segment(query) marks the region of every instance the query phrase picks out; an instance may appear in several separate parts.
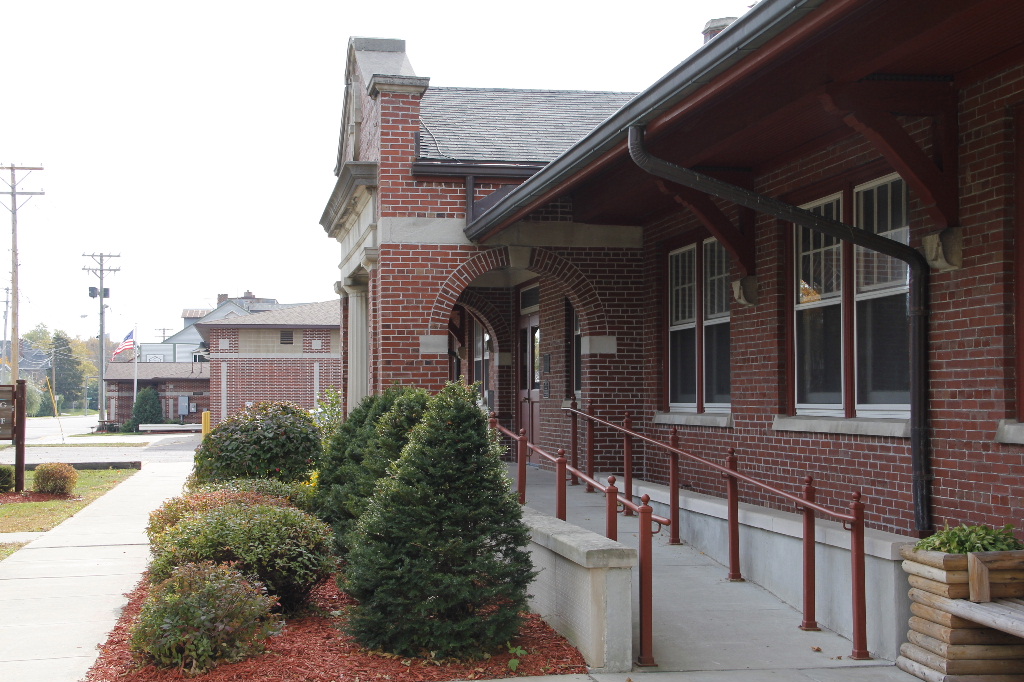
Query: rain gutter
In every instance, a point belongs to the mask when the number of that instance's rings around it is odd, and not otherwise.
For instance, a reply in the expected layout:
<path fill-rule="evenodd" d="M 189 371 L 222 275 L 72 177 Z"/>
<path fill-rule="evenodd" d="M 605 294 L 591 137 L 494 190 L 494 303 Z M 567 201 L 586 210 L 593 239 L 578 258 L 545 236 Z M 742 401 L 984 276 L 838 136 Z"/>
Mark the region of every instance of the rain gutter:
<path fill-rule="evenodd" d="M 919 531 L 932 531 L 931 507 L 930 444 L 927 426 L 927 312 L 929 266 L 923 255 L 912 247 L 835 220 L 828 219 L 774 198 L 713 178 L 650 155 L 644 147 L 644 130 L 642 126 L 630 126 L 629 131 L 629 153 L 634 162 L 647 173 L 672 182 L 822 233 L 905 262 L 909 267 L 910 363 L 910 423 L 912 476 L 915 528 Z"/>
<path fill-rule="evenodd" d="M 817 35 L 841 17 L 870 0 L 763 0 L 652 86 L 631 100 L 583 139 L 514 190 L 504 200 L 466 224 L 465 234 L 472 241 L 483 242 L 538 207 L 562 194 L 575 183 L 598 172 L 612 162 L 627 155 L 626 134 L 631 125 L 645 125 L 654 133 L 740 82 L 789 48 Z M 771 42 L 770 50 L 758 52 Z"/>

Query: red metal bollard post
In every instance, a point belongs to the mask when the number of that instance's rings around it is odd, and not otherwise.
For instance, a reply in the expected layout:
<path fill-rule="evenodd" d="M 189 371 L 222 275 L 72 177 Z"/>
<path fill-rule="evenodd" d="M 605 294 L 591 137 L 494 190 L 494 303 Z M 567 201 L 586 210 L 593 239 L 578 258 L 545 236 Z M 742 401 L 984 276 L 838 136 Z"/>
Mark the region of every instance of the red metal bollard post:
<path fill-rule="evenodd" d="M 573 469 L 578 471 L 579 467 L 578 450 L 578 417 L 575 411 L 577 408 L 577 401 L 574 393 L 570 406 L 573 411 L 570 413 L 571 419 L 570 423 L 571 439 L 571 462 Z M 574 473 L 571 478 L 571 485 L 575 486 L 579 484 L 579 479 Z"/>
<path fill-rule="evenodd" d="M 517 458 L 518 488 L 520 504 L 526 504 L 526 485 L 527 469 L 526 467 L 528 455 L 528 443 L 525 429 L 521 429 L 517 441 Z"/>
<path fill-rule="evenodd" d="M 586 473 L 589 478 L 593 480 L 595 475 L 595 469 L 594 458 L 595 454 L 594 435 L 594 423 L 593 419 L 588 419 L 586 428 L 587 448 L 587 458 Z M 589 401 L 587 412 L 590 417 L 594 417 L 594 410 L 593 403 Z M 586 487 L 586 492 L 594 492 L 594 487 L 589 482 Z"/>
<path fill-rule="evenodd" d="M 567 462 L 564 449 L 559 449 L 557 453 L 556 466 L 556 518 L 562 520 L 566 520 L 566 506 L 567 490 L 566 467 Z"/>
<path fill-rule="evenodd" d="M 624 459 L 623 463 L 624 473 L 624 497 L 631 502 L 633 501 L 632 468 L 633 468 L 632 455 L 632 438 L 630 434 L 624 432 L 623 437 L 623 451 Z M 631 430 L 632 422 L 630 414 L 627 412 L 624 417 L 623 423 L 624 429 Z M 624 510 L 624 516 L 632 516 L 633 512 L 631 508 L 627 507 Z"/>
<path fill-rule="evenodd" d="M 733 476 L 727 475 L 727 483 L 728 526 L 729 540 L 729 569 L 728 580 L 735 582 L 744 581 L 740 568 L 738 509 L 738 480 Z M 734 448 L 730 448 L 727 460 L 727 468 L 731 471 L 738 471 L 738 462 Z"/>
<path fill-rule="evenodd" d="M 605 491 L 606 495 L 606 535 L 609 539 L 617 541 L 618 495 L 618 490 L 615 485 L 616 479 L 614 476 L 608 476 L 608 486 Z"/>
<path fill-rule="evenodd" d="M 640 596 L 640 654 L 637 662 L 638 666 L 647 667 L 656 665 L 653 654 L 653 546 L 652 509 L 649 504 L 650 496 L 645 494 L 641 497 L 642 504 L 639 508 L 639 542 Z"/>
<path fill-rule="evenodd" d="M 670 493 L 669 498 L 671 527 L 669 545 L 681 545 L 679 522 L 680 517 L 679 502 L 679 456 L 677 452 L 669 451 L 670 462 L 669 483 Z M 678 449 L 678 429 L 674 425 L 671 432 L 670 444 L 673 449 Z"/>
<path fill-rule="evenodd" d="M 803 519 L 803 621 L 799 627 L 803 630 L 814 631 L 820 630 L 816 621 L 816 594 L 815 521 L 814 511 L 810 506 L 805 506 L 802 511 Z M 804 494 L 804 499 L 812 504 L 815 500 L 815 491 L 812 477 L 808 475 L 805 479 Z"/>
<path fill-rule="evenodd" d="M 867 646 L 866 613 L 865 559 L 864 542 L 864 505 L 862 501 L 860 491 L 855 491 L 850 507 L 853 518 L 851 525 L 851 565 L 853 624 L 853 650 L 850 657 L 855 660 L 871 660 Z"/>

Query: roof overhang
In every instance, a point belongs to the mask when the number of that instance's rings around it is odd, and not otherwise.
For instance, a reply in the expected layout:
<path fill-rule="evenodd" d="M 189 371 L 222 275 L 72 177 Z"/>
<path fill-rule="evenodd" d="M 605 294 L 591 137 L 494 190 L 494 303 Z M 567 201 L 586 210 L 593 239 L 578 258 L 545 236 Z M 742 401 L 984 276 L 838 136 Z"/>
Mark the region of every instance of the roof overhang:
<path fill-rule="evenodd" d="M 938 223 L 956 221 L 955 206 L 941 205 L 952 175 L 938 162 L 907 142 L 896 117 L 906 115 L 954 119 L 946 128 L 955 130 L 955 88 L 1022 57 L 1024 42 L 1017 27 L 1024 21 L 1024 3 L 1008 0 L 764 0 L 578 143 L 465 226 L 469 239 L 484 241 L 557 197 L 572 195 L 577 223 L 641 225 L 678 210 L 688 201 L 676 188 L 644 173 L 628 157 L 627 139 L 630 126 L 643 125 L 651 152 L 676 164 L 746 186 L 759 174 L 843 138 L 861 134 L 890 165 L 905 175 L 918 196 L 936 203 L 933 211 Z M 930 156 L 950 153 L 939 141 Z"/>
<path fill-rule="evenodd" d="M 338 231 L 348 218 L 353 206 L 353 200 L 360 188 L 377 186 L 378 166 L 377 162 L 357 161 L 351 161 L 343 164 L 339 173 L 337 181 L 327 205 L 320 220 L 321 225 L 330 237 L 335 237 Z"/>

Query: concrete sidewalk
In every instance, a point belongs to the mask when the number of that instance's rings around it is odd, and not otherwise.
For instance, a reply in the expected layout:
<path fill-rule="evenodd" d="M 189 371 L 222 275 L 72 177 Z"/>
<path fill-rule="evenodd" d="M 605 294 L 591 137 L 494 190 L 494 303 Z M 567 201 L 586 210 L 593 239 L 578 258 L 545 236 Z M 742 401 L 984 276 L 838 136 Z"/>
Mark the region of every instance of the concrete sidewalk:
<path fill-rule="evenodd" d="M 0 562 L 0 613 L 5 614 L 0 624 L 0 680 L 7 682 L 73 682 L 82 679 L 98 656 L 97 646 L 105 641 L 127 601 L 124 595 L 135 587 L 148 561 L 148 541 L 144 532 L 149 513 L 167 498 L 179 494 L 192 466 L 190 462 L 144 463 L 142 470 L 57 527 L 37 537 L 16 553 Z"/>

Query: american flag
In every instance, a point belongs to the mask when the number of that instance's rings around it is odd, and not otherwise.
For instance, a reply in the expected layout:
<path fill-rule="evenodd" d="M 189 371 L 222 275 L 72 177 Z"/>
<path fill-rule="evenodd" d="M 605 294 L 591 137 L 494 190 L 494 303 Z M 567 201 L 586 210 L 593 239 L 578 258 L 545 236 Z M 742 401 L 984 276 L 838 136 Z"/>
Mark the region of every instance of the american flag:
<path fill-rule="evenodd" d="M 134 334 L 134 330 L 130 331 L 115 350 L 111 358 L 113 360 L 120 353 L 126 350 L 134 349 L 135 344 L 133 336 Z"/>

